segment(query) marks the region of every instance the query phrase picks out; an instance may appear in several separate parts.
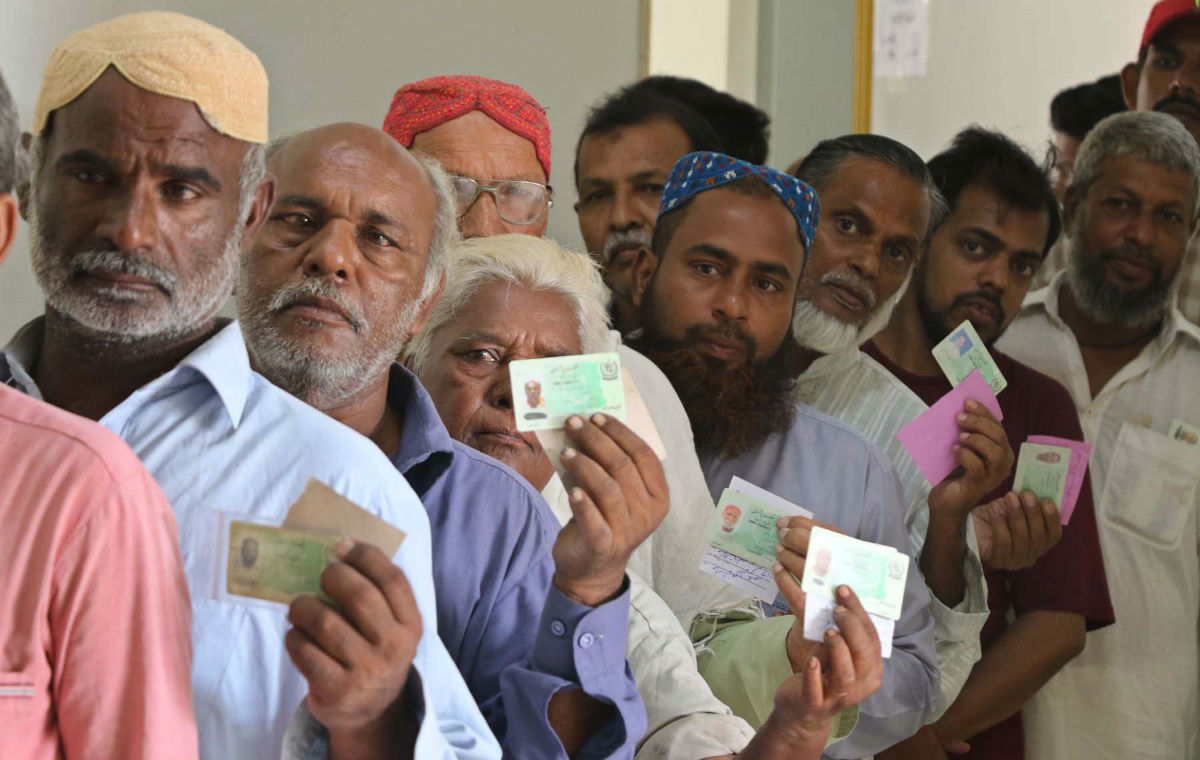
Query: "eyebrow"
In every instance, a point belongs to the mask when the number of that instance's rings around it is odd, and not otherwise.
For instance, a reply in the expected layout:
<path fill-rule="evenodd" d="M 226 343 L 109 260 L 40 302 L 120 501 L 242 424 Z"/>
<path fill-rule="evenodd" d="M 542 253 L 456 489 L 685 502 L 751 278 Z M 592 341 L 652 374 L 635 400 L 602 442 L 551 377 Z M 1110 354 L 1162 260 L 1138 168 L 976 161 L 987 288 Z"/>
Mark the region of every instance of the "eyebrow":
<path fill-rule="evenodd" d="M 219 180 L 215 178 L 212 174 L 202 167 L 188 167 L 175 164 L 169 164 L 163 167 L 163 173 L 172 179 L 196 182 L 207 185 L 213 190 L 219 192 L 222 186 Z"/>
<path fill-rule="evenodd" d="M 964 234 L 971 234 L 985 239 L 986 241 L 994 246 L 1005 246 L 1004 241 L 996 235 L 989 231 L 980 227 L 965 227 L 959 232 L 960 236 Z"/>
<path fill-rule="evenodd" d="M 467 331 L 458 336 L 451 344 L 452 346 L 466 342 L 476 341 L 498 345 L 507 345 L 507 341 L 504 340 L 497 335 L 484 329 L 478 329 Z M 551 347 L 546 350 L 545 356 L 552 357 L 576 355 L 576 352 L 557 347 Z"/>
<path fill-rule="evenodd" d="M 635 182 L 643 180 L 659 178 L 664 178 L 669 175 L 669 171 L 664 171 L 657 168 L 639 171 L 629 175 L 628 179 Z"/>
<path fill-rule="evenodd" d="M 707 243 L 700 243 L 690 247 L 686 252 L 691 253 L 703 253 L 718 259 L 726 263 L 736 263 L 738 258 L 725 249 Z M 752 270 L 762 273 L 775 275 L 789 280 L 793 279 L 793 274 L 786 266 L 774 262 L 754 261 L 749 264 Z"/>
<path fill-rule="evenodd" d="M 55 163 L 56 168 L 60 168 L 73 163 L 85 163 L 95 166 L 111 173 L 116 173 L 116 169 L 115 164 L 111 161 L 90 150 L 84 149 L 80 149 L 65 154 L 59 157 Z"/>
<path fill-rule="evenodd" d="M 219 191 L 223 185 L 212 174 L 202 167 L 191 167 L 173 164 L 163 166 L 162 173 L 172 179 L 197 182 L 207 185 L 215 191 Z M 89 149 L 80 149 L 64 154 L 56 160 L 55 166 L 59 168 L 75 163 L 89 164 L 112 174 L 119 174 L 117 165 L 111 160 L 100 155 Z"/>

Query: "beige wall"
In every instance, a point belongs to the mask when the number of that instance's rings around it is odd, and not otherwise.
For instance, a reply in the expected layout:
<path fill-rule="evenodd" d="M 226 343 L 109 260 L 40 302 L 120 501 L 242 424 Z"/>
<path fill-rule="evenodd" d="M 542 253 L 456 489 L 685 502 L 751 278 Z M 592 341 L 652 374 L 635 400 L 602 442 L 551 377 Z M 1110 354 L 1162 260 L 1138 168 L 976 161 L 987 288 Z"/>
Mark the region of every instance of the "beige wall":
<path fill-rule="evenodd" d="M 1040 159 L 1049 137 L 1049 102 L 1060 89 L 1114 72 L 1134 58 L 1152 0 L 929 0 L 930 39 L 927 77 L 873 80 L 873 131 L 903 140 L 927 159 L 944 147 L 958 130 L 973 123 L 1002 130 L 1035 151 Z"/>
<path fill-rule="evenodd" d="M 575 198 L 571 171 L 574 143 L 590 102 L 636 77 L 640 30 L 638 0 L 343 0 L 0 0 L 0 68 L 16 98 L 24 128 L 28 128 L 41 72 L 55 43 L 68 33 L 125 12 L 149 9 L 179 10 L 211 22 L 237 36 L 261 57 L 271 79 L 271 131 L 273 135 L 345 119 L 379 126 L 395 88 L 406 82 L 436 74 L 469 73 L 491 76 L 521 84 L 546 106 L 554 136 L 552 182 L 557 192 L 557 206 L 551 211 L 550 233 L 569 245 L 580 245 L 573 210 Z M 5 341 L 19 325 L 41 312 L 40 296 L 30 272 L 25 235 L 21 231 L 16 249 L 0 269 L 0 341 Z"/>

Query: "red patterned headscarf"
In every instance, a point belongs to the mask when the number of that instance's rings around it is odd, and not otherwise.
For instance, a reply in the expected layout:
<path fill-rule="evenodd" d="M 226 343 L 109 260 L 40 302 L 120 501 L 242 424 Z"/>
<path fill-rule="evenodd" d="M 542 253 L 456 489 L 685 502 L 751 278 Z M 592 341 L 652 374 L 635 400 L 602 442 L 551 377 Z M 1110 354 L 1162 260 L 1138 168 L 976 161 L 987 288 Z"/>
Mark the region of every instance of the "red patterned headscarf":
<path fill-rule="evenodd" d="M 435 77 L 402 86 L 396 93 L 383 123 L 383 130 L 407 148 L 411 146 L 415 136 L 475 110 L 479 110 L 508 130 L 532 143 L 539 161 L 549 179 L 551 163 L 551 147 L 550 130 L 544 108 L 525 90 L 513 84 L 477 76 L 456 75 Z"/>

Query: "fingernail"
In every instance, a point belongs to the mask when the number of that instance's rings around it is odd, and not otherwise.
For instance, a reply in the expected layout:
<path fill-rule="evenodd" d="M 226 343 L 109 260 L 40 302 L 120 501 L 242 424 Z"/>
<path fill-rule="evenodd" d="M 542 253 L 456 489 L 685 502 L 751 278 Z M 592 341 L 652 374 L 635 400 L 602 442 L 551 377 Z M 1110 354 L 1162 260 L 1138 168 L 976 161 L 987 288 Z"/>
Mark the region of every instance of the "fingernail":
<path fill-rule="evenodd" d="M 826 630 L 825 635 L 826 640 L 832 640 L 835 635 L 835 630 L 831 628 Z"/>
<path fill-rule="evenodd" d="M 964 432 L 960 432 L 959 436 L 959 440 L 961 441 L 965 441 L 967 440 L 969 436 L 968 434 Z"/>
<path fill-rule="evenodd" d="M 843 606 L 837 605 L 834 610 L 834 614 L 836 617 L 840 617 L 847 613 L 847 608 Z"/>
<path fill-rule="evenodd" d="M 778 528 L 785 528 L 788 524 L 788 518 L 782 517 L 777 519 L 776 523 Z"/>
<path fill-rule="evenodd" d="M 596 413 L 591 417 L 591 421 L 598 426 L 603 426 L 607 422 L 607 418 L 602 413 Z"/>
<path fill-rule="evenodd" d="M 819 667 L 819 660 L 814 656 L 809 658 L 807 665 L 810 670 L 817 670 Z"/>
<path fill-rule="evenodd" d="M 335 555 L 340 559 L 344 559 L 354 547 L 354 541 L 348 538 L 344 538 L 335 545 L 334 550 Z"/>
<path fill-rule="evenodd" d="M 840 598 L 844 599 L 848 599 L 850 594 L 848 586 L 842 585 L 837 588 L 837 594 Z"/>
<path fill-rule="evenodd" d="M 567 427 L 574 429 L 578 429 L 582 427 L 583 421 L 581 417 L 577 415 L 573 415 L 567 419 Z"/>
<path fill-rule="evenodd" d="M 565 448 L 562 450 L 561 457 L 563 459 L 573 459 L 576 455 L 576 450 L 572 448 Z"/>
<path fill-rule="evenodd" d="M 774 573 L 779 573 L 783 571 L 783 566 L 777 562 L 773 564 L 772 569 Z"/>
<path fill-rule="evenodd" d="M 971 400 L 967 400 L 966 404 L 966 408 L 971 411 L 977 411 L 980 407 L 977 401 Z"/>
<path fill-rule="evenodd" d="M 577 502 L 582 500 L 584 495 L 582 491 L 579 487 L 576 487 L 571 489 L 569 496 L 571 500 Z"/>
<path fill-rule="evenodd" d="M 963 413 L 959 413 L 956 418 L 959 423 L 965 423 L 967 419 L 967 415 Z"/>
<path fill-rule="evenodd" d="M 777 543 L 775 546 L 775 551 L 777 555 L 783 551 L 785 547 L 781 544 Z"/>
<path fill-rule="evenodd" d="M 785 527 L 783 527 L 778 530 L 778 536 L 781 541 L 788 533 L 790 529 Z"/>

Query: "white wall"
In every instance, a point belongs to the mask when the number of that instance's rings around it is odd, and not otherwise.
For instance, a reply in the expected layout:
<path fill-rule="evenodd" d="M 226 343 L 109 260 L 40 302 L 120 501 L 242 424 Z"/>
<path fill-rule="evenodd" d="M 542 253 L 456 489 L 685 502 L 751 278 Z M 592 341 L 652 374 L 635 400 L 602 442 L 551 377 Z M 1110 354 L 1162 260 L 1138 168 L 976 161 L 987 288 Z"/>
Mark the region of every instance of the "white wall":
<path fill-rule="evenodd" d="M 433 74 L 477 73 L 514 82 L 528 89 L 547 109 L 554 138 L 552 179 L 558 201 L 551 213 L 549 232 L 568 245 L 581 246 L 572 207 L 575 199 L 572 177 L 574 143 L 590 103 L 636 77 L 640 29 L 638 0 L 341 0 L 0 0 L 0 67 L 16 99 L 24 128 L 28 129 L 42 70 L 55 43 L 70 32 L 126 12 L 153 9 L 180 10 L 224 28 L 260 55 L 271 81 L 271 133 L 275 135 L 335 121 L 356 121 L 379 126 L 396 87 Z M 41 312 L 40 296 L 30 271 L 24 232 L 15 250 L 0 268 L 0 342 L 6 342 L 16 327 Z"/>
<path fill-rule="evenodd" d="M 1049 102 L 1060 89 L 1113 73 L 1134 58 L 1152 0 L 929 0 L 930 39 L 927 75 L 923 77 L 873 80 L 872 131 L 902 140 L 927 159 L 945 147 L 956 132 L 973 123 L 1002 130 L 1041 156 L 1049 136 Z"/>
<path fill-rule="evenodd" d="M 691 77 L 752 102 L 756 100 L 758 16 L 759 0 L 649 0 L 649 22 L 648 73 Z"/>

